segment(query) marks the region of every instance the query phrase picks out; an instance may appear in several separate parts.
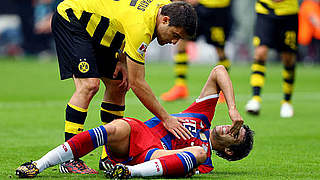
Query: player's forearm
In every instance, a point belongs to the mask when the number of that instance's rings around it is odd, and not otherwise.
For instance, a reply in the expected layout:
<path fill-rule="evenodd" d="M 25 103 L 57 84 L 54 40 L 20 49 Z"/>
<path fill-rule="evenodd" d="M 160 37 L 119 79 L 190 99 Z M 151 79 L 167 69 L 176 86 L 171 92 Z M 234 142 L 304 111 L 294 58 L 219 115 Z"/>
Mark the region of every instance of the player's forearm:
<path fill-rule="evenodd" d="M 218 66 L 214 68 L 216 69 L 215 70 L 216 80 L 219 87 L 222 91 L 224 94 L 227 104 L 229 110 L 237 108 L 236 107 L 234 93 L 232 83 L 228 74 L 228 73 L 223 66 Z"/>
<path fill-rule="evenodd" d="M 169 115 L 166 111 L 161 105 L 152 91 L 151 87 L 148 84 L 145 80 L 139 80 L 141 81 L 130 82 L 130 84 L 131 88 L 136 95 L 139 99 L 144 105 L 147 109 L 161 120 L 162 120 L 166 119 Z"/>

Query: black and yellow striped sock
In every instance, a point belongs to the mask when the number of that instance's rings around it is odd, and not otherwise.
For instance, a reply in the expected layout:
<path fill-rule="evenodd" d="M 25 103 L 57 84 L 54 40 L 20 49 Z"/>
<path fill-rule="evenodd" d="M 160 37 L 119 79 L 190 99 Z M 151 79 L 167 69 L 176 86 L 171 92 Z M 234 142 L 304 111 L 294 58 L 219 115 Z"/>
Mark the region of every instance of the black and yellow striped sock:
<path fill-rule="evenodd" d="M 283 87 L 284 97 L 283 101 L 290 102 L 291 100 L 292 95 L 293 91 L 293 87 L 295 78 L 295 64 L 291 66 L 284 66 L 283 73 L 282 71 L 283 81 Z"/>
<path fill-rule="evenodd" d="M 65 131 L 65 141 L 69 140 L 69 139 L 78 134 L 84 131 L 84 123 L 87 116 L 87 109 L 84 109 L 68 103 L 67 105 L 66 112 Z"/>
<path fill-rule="evenodd" d="M 188 56 L 186 52 L 178 52 L 174 57 L 175 65 L 174 70 L 176 78 L 175 83 L 177 85 L 186 85 L 186 76 L 188 68 Z"/>
<path fill-rule="evenodd" d="M 219 59 L 218 65 L 223 65 L 226 69 L 229 73 L 229 71 L 231 66 L 231 62 L 228 58 L 224 57 L 220 58 Z"/>
<path fill-rule="evenodd" d="M 260 94 L 261 94 L 261 90 L 264 85 L 265 81 L 265 75 L 266 69 L 265 64 L 263 61 L 259 61 L 255 60 L 251 67 L 252 73 L 250 79 L 250 85 L 252 86 L 253 92 L 253 99 L 254 99 L 260 102 L 262 101 Z"/>
<path fill-rule="evenodd" d="M 104 125 L 108 123 L 109 123 L 115 119 L 117 119 L 122 118 L 124 114 L 125 106 L 123 105 L 124 106 L 109 103 L 107 102 L 102 102 L 100 111 L 100 115 L 103 126 Z M 106 148 L 104 144 L 102 151 L 101 159 L 103 159 L 107 157 Z"/>

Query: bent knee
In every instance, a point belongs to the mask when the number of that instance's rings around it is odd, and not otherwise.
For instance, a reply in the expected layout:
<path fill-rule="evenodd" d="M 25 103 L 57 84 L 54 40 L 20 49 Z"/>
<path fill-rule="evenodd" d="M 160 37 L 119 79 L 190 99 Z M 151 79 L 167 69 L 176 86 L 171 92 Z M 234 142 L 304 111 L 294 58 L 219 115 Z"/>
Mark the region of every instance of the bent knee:
<path fill-rule="evenodd" d="M 122 140 L 127 140 L 130 135 L 131 129 L 130 125 L 129 125 L 126 121 L 118 119 L 120 120 L 115 120 L 103 126 L 106 130 L 108 135 L 108 142 L 122 142 Z"/>
<path fill-rule="evenodd" d="M 282 53 L 281 55 L 282 61 L 285 66 L 291 66 L 295 64 L 296 56 L 295 54 L 290 52 L 285 52 L 287 53 Z"/>
<path fill-rule="evenodd" d="M 81 93 L 88 94 L 86 95 L 93 96 L 98 92 L 100 84 L 100 80 L 96 78 L 91 78 L 93 79 L 87 79 L 78 83 L 77 88 L 77 90 Z"/>
<path fill-rule="evenodd" d="M 100 80 L 92 80 L 94 81 L 90 81 L 86 83 L 86 88 L 89 92 L 94 93 L 96 93 L 99 89 L 100 84 Z"/>
<path fill-rule="evenodd" d="M 258 61 L 266 61 L 268 52 L 268 47 L 266 46 L 260 46 L 256 48 L 255 51 L 254 55 L 254 59 Z"/>
<path fill-rule="evenodd" d="M 214 67 L 213 71 L 226 71 L 226 68 L 222 65 L 218 65 Z"/>
<path fill-rule="evenodd" d="M 103 125 L 107 132 L 108 136 L 115 135 L 116 133 L 116 126 L 110 123 L 109 124 Z"/>

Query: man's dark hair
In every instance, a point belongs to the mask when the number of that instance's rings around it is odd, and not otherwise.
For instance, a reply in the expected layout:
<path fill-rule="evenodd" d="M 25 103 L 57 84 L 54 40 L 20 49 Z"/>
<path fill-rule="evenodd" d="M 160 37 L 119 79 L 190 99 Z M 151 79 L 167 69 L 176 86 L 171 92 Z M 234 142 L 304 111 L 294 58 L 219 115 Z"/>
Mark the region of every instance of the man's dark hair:
<path fill-rule="evenodd" d="M 161 15 L 168 16 L 170 17 L 170 19 L 169 26 L 182 27 L 186 32 L 190 39 L 194 37 L 196 33 L 197 25 L 197 14 L 193 7 L 189 4 L 185 2 L 179 1 L 162 6 Z"/>
<path fill-rule="evenodd" d="M 245 157 L 249 154 L 252 149 L 254 140 L 253 141 L 254 132 L 246 125 L 241 126 L 245 129 L 245 138 L 243 142 L 239 144 L 229 146 L 230 150 L 233 151 L 233 154 L 231 155 L 226 154 L 224 151 L 217 151 L 216 153 L 218 156 L 223 158 L 229 161 L 234 161 L 239 160 Z"/>

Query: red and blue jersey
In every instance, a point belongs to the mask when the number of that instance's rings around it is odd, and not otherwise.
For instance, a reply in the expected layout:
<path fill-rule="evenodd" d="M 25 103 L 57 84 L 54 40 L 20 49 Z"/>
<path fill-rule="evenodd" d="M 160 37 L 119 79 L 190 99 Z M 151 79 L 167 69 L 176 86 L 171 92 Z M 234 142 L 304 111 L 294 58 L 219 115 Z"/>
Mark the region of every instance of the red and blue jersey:
<path fill-rule="evenodd" d="M 211 95 L 196 101 L 185 110 L 183 112 L 176 114 L 171 114 L 185 120 L 184 126 L 192 133 L 193 137 L 187 140 L 178 139 L 168 131 L 164 127 L 160 120 L 156 117 L 152 118 L 144 123 L 145 125 L 149 127 L 155 136 L 160 138 L 162 144 L 165 149 L 172 150 L 179 149 L 192 146 L 201 146 L 207 153 L 207 158 L 205 162 L 198 167 L 199 171 L 202 173 L 207 173 L 213 170 L 213 164 L 211 159 L 212 151 L 211 153 L 210 132 L 211 122 L 213 118 L 216 104 L 218 99 L 218 95 Z"/>

